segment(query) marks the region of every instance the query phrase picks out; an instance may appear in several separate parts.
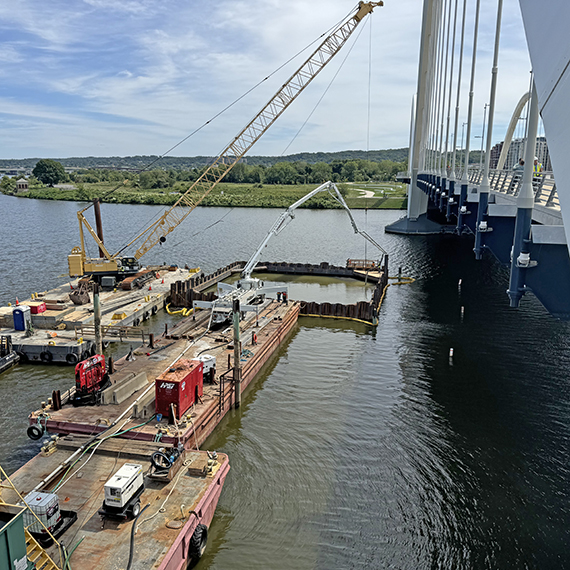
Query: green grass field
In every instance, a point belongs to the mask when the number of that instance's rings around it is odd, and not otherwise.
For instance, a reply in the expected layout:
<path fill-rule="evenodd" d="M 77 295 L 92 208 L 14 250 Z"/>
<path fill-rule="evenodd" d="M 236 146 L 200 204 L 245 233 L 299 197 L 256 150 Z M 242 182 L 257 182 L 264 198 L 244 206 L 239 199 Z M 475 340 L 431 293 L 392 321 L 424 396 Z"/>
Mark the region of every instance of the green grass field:
<path fill-rule="evenodd" d="M 98 197 L 104 202 L 115 203 L 173 205 L 188 186 L 180 182 L 174 188 L 158 189 L 142 189 L 114 183 L 86 183 L 77 185 L 75 189 L 64 189 L 36 186 L 18 196 L 41 199 L 86 201 Z M 202 202 L 201 206 L 285 208 L 315 189 L 316 184 L 298 185 L 261 185 L 220 183 Z M 370 209 L 401 209 L 406 207 L 406 189 L 404 185 L 396 183 L 352 183 L 338 185 L 345 194 L 347 203 L 351 209 L 365 208 Z M 323 192 L 310 200 L 302 207 L 327 209 L 340 207 L 327 193 Z"/>

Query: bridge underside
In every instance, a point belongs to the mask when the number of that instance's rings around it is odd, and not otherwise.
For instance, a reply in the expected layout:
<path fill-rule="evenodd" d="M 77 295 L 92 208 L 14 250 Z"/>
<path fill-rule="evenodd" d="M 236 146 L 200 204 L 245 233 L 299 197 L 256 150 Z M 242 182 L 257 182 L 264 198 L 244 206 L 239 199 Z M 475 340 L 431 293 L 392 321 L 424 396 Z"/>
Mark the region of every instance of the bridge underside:
<path fill-rule="evenodd" d="M 511 179 L 506 188 L 502 191 L 491 191 L 488 204 L 483 212 L 487 225 L 486 231 L 479 231 L 482 249 L 491 252 L 501 264 L 510 267 L 514 265 L 524 278 L 520 293 L 532 292 L 552 315 L 563 320 L 570 320 L 570 258 L 561 213 L 557 204 L 548 203 L 553 194 L 543 192 L 543 184 L 536 184 L 535 205 L 532 211 L 532 223 L 529 243 L 530 263 L 526 267 L 511 261 L 511 255 L 515 233 L 516 205 L 516 187 Z M 477 181 L 462 184 L 448 181 L 432 174 L 418 174 L 416 191 L 426 193 L 428 200 L 427 212 L 415 218 L 406 217 L 386 227 L 385 232 L 407 235 L 452 234 L 476 236 L 479 205 L 479 189 Z M 496 183 L 490 187 L 498 187 Z M 476 174 L 470 178 L 477 178 Z"/>

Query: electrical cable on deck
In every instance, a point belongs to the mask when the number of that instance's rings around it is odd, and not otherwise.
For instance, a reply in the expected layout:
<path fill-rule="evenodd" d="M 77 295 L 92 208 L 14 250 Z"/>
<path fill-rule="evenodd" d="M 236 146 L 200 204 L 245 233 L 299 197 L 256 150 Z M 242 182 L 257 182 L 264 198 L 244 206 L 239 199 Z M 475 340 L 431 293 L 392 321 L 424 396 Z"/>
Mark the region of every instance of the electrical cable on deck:
<path fill-rule="evenodd" d="M 54 492 L 64 484 L 64 481 L 69 480 L 67 476 L 70 470 L 80 461 L 81 461 L 86 452 L 94 446 L 97 448 L 105 441 L 111 438 L 116 437 L 133 430 L 148 424 L 155 418 L 155 414 L 145 422 L 122 431 L 122 428 L 133 418 L 129 417 L 116 432 L 107 436 L 101 440 L 97 440 L 85 448 L 77 460 L 67 469 L 62 478 L 56 486 L 53 491 Z M 87 460 L 88 461 L 92 458 L 93 452 Z M 78 472 L 87 462 L 83 466 L 78 469 L 74 474 Z"/>
<path fill-rule="evenodd" d="M 129 557 L 127 566 L 126 570 L 130 570 L 133 561 L 134 553 L 134 540 L 136 532 L 136 524 L 138 519 L 141 515 L 150 505 L 148 502 L 143 509 L 139 512 L 135 518 L 131 529 L 130 546 Z"/>
<path fill-rule="evenodd" d="M 81 543 L 84 540 L 85 536 L 83 536 L 73 547 L 68 553 L 64 546 L 63 549 L 66 554 L 62 570 L 72 570 L 71 565 L 69 561 L 72 555 L 77 548 Z"/>

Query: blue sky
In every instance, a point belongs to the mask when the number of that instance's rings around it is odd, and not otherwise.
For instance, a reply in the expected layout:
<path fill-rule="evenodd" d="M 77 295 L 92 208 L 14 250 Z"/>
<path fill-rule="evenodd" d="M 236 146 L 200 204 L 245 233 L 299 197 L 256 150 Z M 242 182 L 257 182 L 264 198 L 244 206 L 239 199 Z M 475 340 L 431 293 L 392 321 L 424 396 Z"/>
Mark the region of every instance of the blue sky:
<path fill-rule="evenodd" d="M 351 12 L 356 4 L 345 0 L 170 0 L 162 2 L 147 0 L 14 0 L 0 5 L 0 158 L 95 156 L 162 154 Z M 362 31 L 339 74 L 297 138 L 290 142 L 309 116 L 350 49 L 351 41 L 254 147 L 250 154 L 275 155 L 290 153 L 408 146 L 410 105 L 416 86 L 422 0 L 386 0 L 362 26 Z M 517 100 L 528 87 L 529 62 L 517 0 L 505 0 L 501 59 L 499 65 L 499 90 L 494 139 L 500 141 Z M 174 151 L 173 156 L 216 155 L 260 109 L 304 60 L 300 57 Z M 496 1 L 482 0 L 482 23 L 474 105 L 476 122 L 481 123 L 484 103 L 488 101 Z M 472 6 L 468 12 L 468 44 L 472 34 Z M 371 105 L 368 115 L 369 61 L 370 65 Z M 467 91 L 462 96 L 462 114 L 466 114 Z M 474 136 L 482 129 L 474 125 Z"/>

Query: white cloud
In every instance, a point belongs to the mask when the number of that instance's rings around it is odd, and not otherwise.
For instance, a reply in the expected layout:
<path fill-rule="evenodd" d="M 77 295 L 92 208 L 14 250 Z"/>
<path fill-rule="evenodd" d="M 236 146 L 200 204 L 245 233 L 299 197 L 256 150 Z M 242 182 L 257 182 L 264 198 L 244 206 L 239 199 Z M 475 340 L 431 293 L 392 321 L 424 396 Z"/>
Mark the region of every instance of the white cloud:
<path fill-rule="evenodd" d="M 344 17 L 355 4 L 342 0 L 290 0 L 286 3 L 275 0 L 201 0 L 160 3 L 149 0 L 101 0 L 40 2 L 36 0 L 19 0 L 17 9 L 0 5 L 0 30 L 10 34 L 0 51 L 4 67 L 4 95 L 10 104 L 4 108 L 3 132 L 10 144 L 0 142 L 0 155 L 104 155 L 159 154 L 207 120 Z M 388 1 L 360 26 L 365 28 L 338 77 L 288 152 L 365 148 L 369 127 L 371 148 L 407 146 L 411 97 L 416 87 L 422 0 Z M 528 81 L 528 59 L 516 0 L 505 0 L 503 51 L 500 64 L 496 134 L 507 120 Z M 188 155 L 216 153 L 245 125 L 302 61 L 300 57 L 175 152 Z M 347 45 L 251 151 L 256 154 L 280 154 L 314 108 L 348 51 Z M 495 7 L 485 5 L 474 107 L 481 118 L 488 93 Z M 370 127 L 368 123 L 369 24 L 372 28 L 372 58 Z M 35 124 L 22 130 L 21 117 L 34 117 Z M 467 101 L 466 90 L 462 97 L 462 115 Z M 31 152 L 36 140 L 38 152 Z M 55 131 L 54 120 L 61 126 Z"/>

